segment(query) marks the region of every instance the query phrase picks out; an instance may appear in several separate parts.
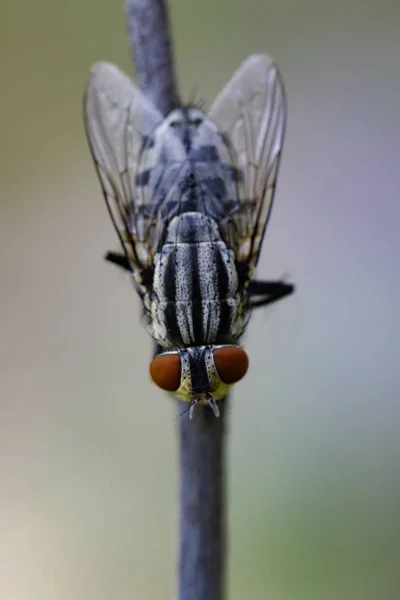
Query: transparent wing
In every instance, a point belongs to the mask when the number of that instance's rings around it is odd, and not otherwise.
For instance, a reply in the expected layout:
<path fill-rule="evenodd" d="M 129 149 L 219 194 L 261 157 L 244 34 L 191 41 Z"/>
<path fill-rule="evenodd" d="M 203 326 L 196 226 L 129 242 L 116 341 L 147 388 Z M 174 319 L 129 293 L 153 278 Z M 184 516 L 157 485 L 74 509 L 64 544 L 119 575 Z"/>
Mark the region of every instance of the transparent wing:
<path fill-rule="evenodd" d="M 141 165 L 145 164 L 147 170 L 151 161 L 152 135 L 162 120 L 162 116 L 140 91 L 134 83 L 114 65 L 107 63 L 97 63 L 91 68 L 86 87 L 84 112 L 87 136 L 110 214 L 132 269 L 136 281 L 139 286 L 145 285 L 144 280 L 158 246 L 157 233 L 159 238 L 161 224 L 157 220 L 157 214 L 149 210 L 151 199 L 145 189 L 137 185 L 141 178 Z"/>
<path fill-rule="evenodd" d="M 286 111 L 286 99 L 282 80 L 277 67 L 267 55 L 252 55 L 244 62 L 212 104 L 209 115 L 225 138 L 230 148 L 234 165 L 243 176 L 237 180 L 237 195 L 239 202 L 239 208 L 231 217 L 221 224 L 224 234 L 233 246 L 238 261 L 246 263 L 253 271 L 257 263 L 262 242 L 272 206 L 285 131 Z"/>

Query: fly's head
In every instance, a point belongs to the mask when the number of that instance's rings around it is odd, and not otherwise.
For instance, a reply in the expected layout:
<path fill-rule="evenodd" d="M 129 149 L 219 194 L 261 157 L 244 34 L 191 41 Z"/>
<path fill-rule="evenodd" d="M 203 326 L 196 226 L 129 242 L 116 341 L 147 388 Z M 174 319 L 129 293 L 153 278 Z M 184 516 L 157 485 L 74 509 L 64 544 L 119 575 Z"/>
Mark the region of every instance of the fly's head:
<path fill-rule="evenodd" d="M 208 406 L 212 409 L 215 416 L 219 416 L 219 410 L 216 402 L 226 397 L 232 385 L 244 377 L 248 368 L 248 358 L 246 353 L 241 347 L 234 345 L 218 345 L 187 348 L 183 350 L 165 352 L 155 357 L 150 365 L 150 373 L 151 377 L 158 387 L 173 394 L 181 400 L 190 403 L 190 418 L 192 418 L 197 404 Z"/>

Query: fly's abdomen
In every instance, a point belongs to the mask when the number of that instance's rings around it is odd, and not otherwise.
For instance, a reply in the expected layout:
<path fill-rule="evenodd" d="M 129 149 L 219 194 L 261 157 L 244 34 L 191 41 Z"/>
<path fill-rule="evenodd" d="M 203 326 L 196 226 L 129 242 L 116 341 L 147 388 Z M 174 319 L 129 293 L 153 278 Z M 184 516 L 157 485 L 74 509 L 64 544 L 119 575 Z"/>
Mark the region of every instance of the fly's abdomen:
<path fill-rule="evenodd" d="M 200 213 L 186 213 L 173 219 L 168 228 L 167 239 L 156 258 L 151 304 L 151 319 L 152 335 L 162 346 L 197 346 L 222 343 L 234 343 L 243 332 L 242 301 L 238 286 L 238 280 L 234 255 L 221 238 L 217 224 L 211 219 Z"/>

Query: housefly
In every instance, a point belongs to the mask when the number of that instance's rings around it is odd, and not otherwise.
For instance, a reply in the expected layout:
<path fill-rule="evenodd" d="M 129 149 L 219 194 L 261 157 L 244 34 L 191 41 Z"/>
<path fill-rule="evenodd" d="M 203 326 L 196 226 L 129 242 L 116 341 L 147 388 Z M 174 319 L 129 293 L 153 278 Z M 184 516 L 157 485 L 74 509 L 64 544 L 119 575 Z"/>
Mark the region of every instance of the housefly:
<path fill-rule="evenodd" d="M 249 321 L 252 308 L 269 304 L 294 292 L 294 285 L 281 281 L 256 281 L 254 277 L 262 242 L 272 207 L 285 131 L 286 103 L 284 88 L 278 68 L 267 55 L 253 55 L 244 62 L 218 96 L 207 113 L 195 105 L 178 107 L 164 117 L 125 74 L 110 63 L 97 63 L 91 69 L 85 93 L 85 124 L 88 139 L 108 209 L 121 243 L 124 254 L 109 252 L 106 258 L 129 271 L 142 302 L 145 327 L 161 350 L 150 363 L 150 375 L 158 386 L 190 404 L 190 417 L 194 414 L 196 405 L 208 406 L 218 417 L 218 401 L 225 397 L 231 387 L 245 375 L 248 368 L 248 356 L 239 343 Z"/>

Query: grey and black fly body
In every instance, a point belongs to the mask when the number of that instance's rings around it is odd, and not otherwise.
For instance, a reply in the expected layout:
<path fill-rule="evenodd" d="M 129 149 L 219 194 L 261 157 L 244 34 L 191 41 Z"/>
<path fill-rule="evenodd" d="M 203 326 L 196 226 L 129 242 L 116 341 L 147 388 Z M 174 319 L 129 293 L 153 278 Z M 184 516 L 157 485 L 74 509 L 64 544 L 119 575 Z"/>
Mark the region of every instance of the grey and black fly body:
<path fill-rule="evenodd" d="M 123 254 L 108 252 L 107 259 L 130 272 L 136 289 L 141 297 L 146 328 L 161 351 L 151 362 L 150 375 L 158 386 L 190 404 L 190 416 L 194 414 L 196 405 L 208 406 L 218 416 L 218 401 L 225 397 L 232 386 L 246 374 L 249 359 L 240 342 L 249 321 L 252 308 L 264 306 L 291 294 L 295 286 L 283 281 L 256 281 L 254 275 L 272 206 L 284 138 L 286 118 L 286 100 L 282 80 L 276 65 L 266 55 L 253 55 L 244 62 L 216 99 L 207 114 L 195 106 L 177 108 L 164 118 L 129 78 L 116 67 L 107 63 L 94 64 L 89 77 L 85 99 L 85 120 L 88 139 L 109 211 L 123 248 Z"/>

